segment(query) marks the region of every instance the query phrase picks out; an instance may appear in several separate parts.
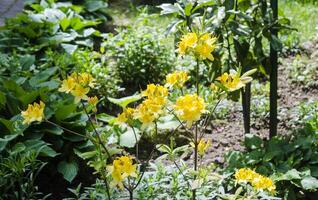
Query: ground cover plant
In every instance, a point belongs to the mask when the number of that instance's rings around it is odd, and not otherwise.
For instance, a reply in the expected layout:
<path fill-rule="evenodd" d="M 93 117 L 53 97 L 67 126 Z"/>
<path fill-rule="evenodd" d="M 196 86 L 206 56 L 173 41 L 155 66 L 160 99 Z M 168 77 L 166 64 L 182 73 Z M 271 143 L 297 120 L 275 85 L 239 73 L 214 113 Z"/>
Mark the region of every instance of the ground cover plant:
<path fill-rule="evenodd" d="M 316 2 L 298 2 L 281 1 L 279 19 L 275 21 L 269 0 L 248 1 L 181 0 L 160 2 L 154 1 L 75 1 L 33 0 L 27 2 L 23 11 L 7 21 L 0 29 L 0 172 L 0 199 L 217 199 L 316 199 L 318 186 L 317 137 L 318 126 L 317 69 L 316 35 L 312 32 L 317 24 L 314 17 L 305 17 L 303 23 L 299 23 L 298 11 L 293 8 L 299 6 L 303 16 L 315 16 Z M 278 136 L 268 138 L 269 101 L 270 47 L 280 52 L 278 76 L 279 88 Z M 250 117 L 251 121 L 250 133 L 246 131 L 245 122 Z M 279 36 L 273 34 L 272 29 L 279 31 Z"/>

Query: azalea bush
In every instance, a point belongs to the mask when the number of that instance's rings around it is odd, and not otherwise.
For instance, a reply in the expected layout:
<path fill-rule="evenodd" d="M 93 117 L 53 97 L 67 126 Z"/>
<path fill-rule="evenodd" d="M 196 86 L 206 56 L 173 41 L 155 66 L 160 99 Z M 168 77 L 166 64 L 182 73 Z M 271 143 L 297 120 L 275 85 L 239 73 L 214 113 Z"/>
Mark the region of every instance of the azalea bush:
<path fill-rule="evenodd" d="M 34 103 L 21 113 L 24 123 L 29 124 L 36 121 L 40 122 L 44 120 L 48 123 L 54 125 L 75 135 L 81 135 L 90 141 L 94 146 L 94 150 L 83 152 L 77 151 L 78 155 L 88 161 L 88 165 L 93 167 L 103 181 L 108 199 L 121 194 L 124 189 L 132 200 L 136 190 L 144 178 L 149 162 L 153 157 L 154 152 L 158 150 L 166 154 L 169 161 L 173 163 L 188 182 L 186 196 L 196 199 L 199 192 L 206 184 L 209 168 L 202 162 L 206 151 L 212 142 L 204 139 L 207 127 L 216 108 L 221 101 L 232 93 L 242 88 L 253 79 L 249 76 L 255 73 L 255 69 L 242 74 L 240 69 L 236 70 L 232 69 L 221 74 L 220 69 L 215 69 L 216 76 L 210 84 L 215 101 L 208 101 L 202 93 L 202 84 L 199 79 L 201 62 L 215 62 L 214 51 L 218 46 L 216 36 L 197 27 L 192 27 L 198 31 L 184 33 L 179 42 L 177 51 L 180 57 L 187 55 L 192 57 L 196 62 L 195 86 L 191 87 L 185 87 L 185 83 L 189 80 L 188 71 L 176 71 L 167 75 L 165 85 L 153 84 L 148 84 L 145 90 L 140 94 L 120 99 L 107 98 L 112 102 L 121 107 L 123 112 L 114 117 L 102 113 L 96 114 L 96 107 L 99 101 L 96 96 L 89 96 L 90 92 L 95 86 L 95 79 L 88 73 L 73 73 L 65 78 L 58 90 L 73 99 L 74 103 L 87 115 L 90 128 L 86 131 L 85 135 L 79 134 L 45 118 L 45 102 Z M 250 189 L 254 195 L 275 194 L 275 183 L 270 179 L 258 174 L 251 174 L 254 176 L 248 179 L 256 190 Z M 163 135 L 164 141 L 153 146 L 151 151 L 144 155 L 140 154 L 139 143 L 141 138 L 150 135 L 156 136 Z M 180 160 L 174 155 L 184 151 L 192 151 L 193 167 L 182 171 L 178 164 Z M 169 140 L 173 140 L 182 134 L 189 143 L 181 148 L 165 145 Z M 236 195 L 252 195 L 245 191 L 238 191 Z M 238 184 L 244 179 L 237 175 Z M 134 149 L 134 156 L 130 153 Z M 133 102 L 135 106 L 131 108 Z"/>

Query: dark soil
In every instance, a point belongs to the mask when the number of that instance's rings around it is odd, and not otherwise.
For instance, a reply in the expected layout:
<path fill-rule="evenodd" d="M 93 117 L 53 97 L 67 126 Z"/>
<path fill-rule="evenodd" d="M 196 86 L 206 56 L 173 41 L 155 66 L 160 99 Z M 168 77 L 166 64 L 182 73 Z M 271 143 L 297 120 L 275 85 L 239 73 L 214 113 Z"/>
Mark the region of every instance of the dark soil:
<path fill-rule="evenodd" d="M 288 76 L 286 68 L 294 60 L 294 56 L 290 56 L 282 59 L 282 63 L 279 65 L 278 76 L 278 93 L 279 97 L 278 104 L 278 117 L 279 121 L 278 126 L 278 134 L 287 134 L 292 132 L 298 126 L 294 123 L 290 123 L 298 113 L 295 109 L 300 103 L 305 103 L 311 101 L 318 101 L 318 88 L 305 88 L 300 84 L 292 83 L 292 80 Z M 228 152 L 235 150 L 244 150 L 242 144 L 244 140 L 244 136 L 243 115 L 241 106 L 238 104 L 233 111 L 222 124 L 220 123 L 212 130 L 212 134 L 206 134 L 205 138 L 212 140 L 212 148 L 210 148 L 205 158 L 205 162 L 208 163 L 214 162 L 222 164 L 224 161 L 224 155 Z M 269 120 L 268 115 L 252 119 L 251 120 L 251 133 L 256 134 L 264 138 L 268 138 L 269 132 Z M 315 52 L 311 49 L 301 51 L 304 56 L 306 56 Z M 317 82 L 318 80 L 311 80 Z"/>

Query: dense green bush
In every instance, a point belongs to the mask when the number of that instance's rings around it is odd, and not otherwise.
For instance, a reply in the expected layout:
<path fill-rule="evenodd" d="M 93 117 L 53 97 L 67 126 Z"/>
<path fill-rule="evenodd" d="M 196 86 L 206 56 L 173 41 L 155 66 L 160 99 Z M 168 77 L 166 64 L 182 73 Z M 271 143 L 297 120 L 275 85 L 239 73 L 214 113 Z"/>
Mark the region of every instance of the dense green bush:
<path fill-rule="evenodd" d="M 305 128 L 301 129 L 292 135 L 286 136 L 277 136 L 267 141 L 263 141 L 260 137 L 250 134 L 246 135 L 245 142 L 246 152 L 241 152 L 235 151 L 228 154 L 227 157 L 228 166 L 225 171 L 233 171 L 239 168 L 246 167 L 252 168 L 261 173 L 267 175 L 272 175 L 273 179 L 275 180 L 279 196 L 285 199 L 304 199 L 309 198 L 310 193 L 318 190 L 318 170 L 317 166 L 318 160 L 318 151 L 317 144 L 318 140 L 317 136 L 318 126 L 318 122 L 316 118 L 314 118 L 306 124 Z"/>
<path fill-rule="evenodd" d="M 144 16 L 139 23 L 133 25 L 122 30 L 116 36 L 110 36 L 104 44 L 105 52 L 111 58 L 110 65 L 115 65 L 122 82 L 122 84 L 129 92 L 133 92 L 145 87 L 149 82 L 158 83 L 163 81 L 166 74 L 172 70 L 175 56 L 173 50 L 165 42 L 166 38 L 162 36 L 157 28 L 147 25 L 147 21 L 152 19 L 146 19 L 147 16 Z"/>

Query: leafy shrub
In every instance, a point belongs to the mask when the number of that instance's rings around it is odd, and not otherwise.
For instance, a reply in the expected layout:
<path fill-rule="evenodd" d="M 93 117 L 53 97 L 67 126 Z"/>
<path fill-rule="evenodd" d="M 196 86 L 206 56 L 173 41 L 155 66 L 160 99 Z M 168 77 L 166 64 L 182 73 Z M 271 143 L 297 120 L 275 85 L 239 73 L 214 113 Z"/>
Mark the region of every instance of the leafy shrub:
<path fill-rule="evenodd" d="M 5 151 L 1 151 L 0 158 L 0 186 L 1 198 L 8 199 L 37 199 L 41 197 L 41 199 L 45 199 L 43 194 L 38 191 L 38 187 L 35 185 L 35 181 L 39 173 L 46 163 L 44 163 L 37 159 L 39 154 L 46 155 L 50 151 L 50 147 L 46 144 L 44 142 L 40 142 L 36 140 L 27 140 L 22 142 L 16 143 L 14 146 L 8 147 L 7 146 Z M 1 141 L 1 149 L 3 149 L 6 143 L 5 139 Z"/>
<path fill-rule="evenodd" d="M 246 152 L 239 152 L 235 151 L 228 154 L 227 159 L 228 164 L 227 171 L 232 171 L 239 168 L 246 167 L 254 168 L 258 171 L 264 174 L 269 175 L 273 174 L 272 176 L 276 182 L 279 195 L 285 199 L 306 199 L 307 194 L 312 191 L 317 191 L 318 187 L 318 170 L 317 165 L 318 161 L 317 138 L 317 119 L 315 119 L 307 124 L 305 128 L 298 131 L 291 136 L 277 136 L 267 141 L 264 141 L 256 135 L 248 134 L 246 135 L 245 142 Z"/>
<path fill-rule="evenodd" d="M 104 44 L 106 54 L 112 58 L 109 65 L 115 65 L 119 75 L 122 81 L 122 85 L 131 92 L 144 88 L 149 82 L 160 83 L 164 79 L 166 74 L 173 69 L 174 53 L 172 49 L 164 43 L 165 39 L 156 28 L 147 26 L 147 20 L 143 18 L 136 24 L 121 30 L 116 36 L 110 36 Z"/>

